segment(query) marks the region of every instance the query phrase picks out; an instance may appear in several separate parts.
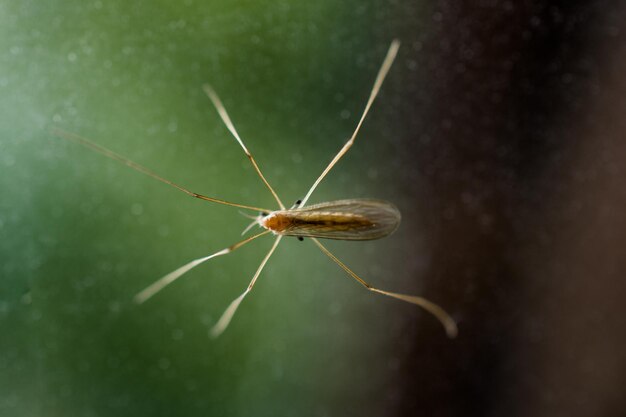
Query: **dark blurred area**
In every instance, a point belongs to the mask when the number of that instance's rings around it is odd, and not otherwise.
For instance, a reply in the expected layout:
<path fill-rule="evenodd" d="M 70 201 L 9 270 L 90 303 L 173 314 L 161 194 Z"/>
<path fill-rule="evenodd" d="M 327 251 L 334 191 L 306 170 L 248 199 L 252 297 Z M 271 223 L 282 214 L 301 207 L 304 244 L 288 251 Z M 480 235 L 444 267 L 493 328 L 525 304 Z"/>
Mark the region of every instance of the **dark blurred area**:
<path fill-rule="evenodd" d="M 0 2 L 0 329 L 0 417 L 48 416 L 416 416 L 609 417 L 626 415 L 626 215 L 626 1 L 349 1 L 147 2 L 54 0 L 50 2 Z M 176 267 L 236 242 L 249 221 L 230 208 L 204 204 L 78 146 L 51 137 L 49 127 L 54 126 L 83 135 L 196 192 L 261 207 L 274 203 L 200 87 L 209 81 L 223 99 L 235 126 L 285 203 L 299 199 L 352 132 L 389 44 L 396 37 L 403 44 L 355 145 L 317 189 L 310 203 L 347 198 L 380 198 L 398 204 L 404 219 L 393 237 L 375 242 L 328 242 L 332 252 L 374 286 L 423 296 L 445 308 L 458 321 L 459 337 L 448 340 L 437 320 L 416 307 L 368 293 L 309 242 L 283 242 L 223 337 L 210 340 L 208 332 L 232 299 L 241 293 L 270 247 L 261 241 L 197 268 L 146 305 L 136 306 L 131 297 Z"/>
<path fill-rule="evenodd" d="M 400 416 L 613 416 L 624 415 L 626 408 L 626 309 L 622 301 L 626 288 L 626 184 L 623 179 L 626 162 L 626 76 L 625 12 L 623 3 L 606 1 L 582 2 L 504 1 L 466 2 L 437 1 L 431 11 L 435 28 L 426 40 L 415 30 L 411 47 L 422 50 L 419 64 L 432 80 L 429 85 L 408 82 L 416 106 L 404 109 L 405 129 L 415 135 L 406 137 L 407 158 L 414 158 L 427 184 L 426 198 L 432 214 L 428 235 L 434 249 L 425 296 L 447 305 L 460 324 L 460 336 L 451 342 L 436 336 L 440 330 L 424 319 L 407 330 L 407 343 L 397 349 L 403 353 L 404 378 L 395 399 L 393 414 Z M 410 117 L 428 107 L 428 119 Z"/>

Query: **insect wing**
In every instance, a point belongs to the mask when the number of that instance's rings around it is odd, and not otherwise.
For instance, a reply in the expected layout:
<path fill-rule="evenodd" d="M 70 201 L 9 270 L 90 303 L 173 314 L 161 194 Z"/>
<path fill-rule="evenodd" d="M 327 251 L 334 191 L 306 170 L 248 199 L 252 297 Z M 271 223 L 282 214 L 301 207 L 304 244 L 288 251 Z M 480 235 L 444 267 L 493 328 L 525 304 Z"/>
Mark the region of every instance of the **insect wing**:
<path fill-rule="evenodd" d="M 282 234 L 296 236 L 346 240 L 371 240 L 381 238 L 390 234 L 398 227 L 401 217 L 400 213 L 394 205 L 386 201 L 369 199 L 349 199 L 322 203 L 299 209 L 290 210 L 293 221 Z"/>

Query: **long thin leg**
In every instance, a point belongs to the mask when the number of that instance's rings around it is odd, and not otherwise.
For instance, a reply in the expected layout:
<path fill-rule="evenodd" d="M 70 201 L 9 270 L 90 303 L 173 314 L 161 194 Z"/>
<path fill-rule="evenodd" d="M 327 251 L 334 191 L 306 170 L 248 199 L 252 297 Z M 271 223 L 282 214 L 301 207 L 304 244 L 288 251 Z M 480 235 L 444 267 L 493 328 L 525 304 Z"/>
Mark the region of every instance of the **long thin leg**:
<path fill-rule="evenodd" d="M 252 289 L 257 279 L 271 255 L 272 255 L 279 243 L 282 237 L 283 236 L 278 235 L 273 245 L 259 266 L 250 283 L 244 292 L 234 300 L 231 303 L 224 312 L 219 320 L 211 330 L 210 333 L 213 338 L 218 337 L 226 328 L 229 324 L 237 309 L 245 297 Z"/>
<path fill-rule="evenodd" d="M 234 251 L 249 242 L 268 233 L 271 231 L 267 230 L 263 232 L 236 243 L 228 247 L 208 256 L 196 259 L 182 266 L 158 280 L 140 292 L 134 297 L 134 301 L 139 304 L 143 303 L 165 287 L 193 268 L 215 257 L 228 254 Z"/>
<path fill-rule="evenodd" d="M 202 87 L 216 108 L 220 116 L 228 129 L 238 142 L 242 148 L 260 177 L 272 194 L 282 210 L 286 208 L 285 207 L 276 193 L 262 173 L 255 160 L 244 144 L 233 124 L 226 110 L 219 97 L 214 90 L 209 84 L 206 84 Z"/>
<path fill-rule="evenodd" d="M 312 186 L 306 195 L 302 200 L 300 207 L 304 206 L 315 189 L 322 180 L 353 144 L 356 137 L 367 114 L 374 100 L 378 94 L 384 80 L 396 56 L 400 44 L 399 40 L 395 39 L 392 42 L 385 58 L 378 73 L 367 103 L 355 130 L 350 138 L 322 173 Z"/>
<path fill-rule="evenodd" d="M 51 127 L 50 132 L 55 136 L 78 143 L 98 153 L 123 164 L 137 171 L 175 188 L 192 197 L 215 203 L 258 211 L 272 211 L 265 209 L 226 201 L 202 195 L 191 191 L 173 182 L 162 177 L 145 167 L 104 147 L 94 143 L 87 139 L 73 133 L 68 132 L 56 127 Z"/>
<path fill-rule="evenodd" d="M 444 327 L 448 337 L 452 338 L 456 337 L 458 330 L 455 322 L 444 309 L 432 302 L 421 297 L 396 293 L 390 292 L 375 288 L 363 280 L 330 252 L 315 238 L 311 238 L 316 245 L 330 258 L 342 268 L 346 272 L 363 286 L 370 291 L 385 295 L 407 302 L 417 305 L 425 309 L 439 320 Z"/>

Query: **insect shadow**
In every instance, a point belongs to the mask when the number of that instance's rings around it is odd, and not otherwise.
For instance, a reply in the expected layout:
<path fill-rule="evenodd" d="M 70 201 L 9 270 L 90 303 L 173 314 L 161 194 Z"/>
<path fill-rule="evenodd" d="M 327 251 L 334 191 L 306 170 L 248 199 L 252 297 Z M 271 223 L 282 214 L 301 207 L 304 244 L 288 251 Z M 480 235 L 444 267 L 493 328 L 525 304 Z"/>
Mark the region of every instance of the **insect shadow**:
<path fill-rule="evenodd" d="M 399 225 L 401 216 L 398 210 L 392 203 L 373 199 L 347 199 L 306 206 L 308 200 L 318 185 L 352 146 L 365 118 L 368 113 L 397 54 L 400 44 L 399 40 L 393 40 L 376 78 L 363 112 L 352 135 L 312 185 L 305 196 L 290 208 L 286 208 L 263 174 L 254 158 L 240 137 L 219 97 L 211 86 L 207 84 L 203 87 L 227 128 L 242 148 L 257 173 L 278 204 L 279 209 L 273 210 L 231 202 L 199 194 L 160 176 L 151 170 L 82 137 L 55 127 L 51 129 L 53 135 L 75 142 L 179 190 L 192 197 L 211 202 L 259 212 L 259 216 L 247 216 L 254 220 L 244 232 L 256 224 L 265 230 L 210 255 L 193 260 L 161 278 L 135 296 L 134 302 L 141 304 L 193 268 L 213 258 L 231 253 L 257 238 L 270 234 L 275 236 L 273 245 L 261 262 L 245 291 L 231 302 L 209 333 L 216 338 L 226 329 L 243 299 L 253 288 L 261 272 L 284 236 L 293 236 L 299 239 L 310 238 L 320 250 L 367 290 L 420 306 L 430 313 L 442 323 L 448 336 L 452 338 L 458 333 L 456 323 L 440 306 L 422 297 L 392 292 L 373 287 L 356 274 L 325 247 L 317 238 L 359 241 L 378 239 L 393 233 Z"/>

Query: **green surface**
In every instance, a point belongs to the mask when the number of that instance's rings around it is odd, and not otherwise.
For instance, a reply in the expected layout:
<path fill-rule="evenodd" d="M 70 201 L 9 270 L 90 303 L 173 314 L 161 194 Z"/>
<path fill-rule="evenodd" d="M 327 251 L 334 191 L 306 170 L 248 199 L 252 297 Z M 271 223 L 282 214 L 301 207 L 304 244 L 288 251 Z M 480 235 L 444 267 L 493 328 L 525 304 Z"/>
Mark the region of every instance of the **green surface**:
<path fill-rule="evenodd" d="M 92 139 L 200 193 L 248 204 L 275 207 L 272 199 L 202 92 L 201 85 L 209 81 L 221 96 L 244 140 L 287 205 L 300 198 L 352 131 L 391 38 L 402 35 L 402 10 L 382 3 L 364 6 L 359 2 L 153 2 L 1 1 L 0 6 L 0 320 L 0 416 L 73 416 L 169 415 L 270 416 L 383 415 L 399 371 L 396 357 L 404 323 L 417 317 L 412 307 L 365 292 L 309 242 L 285 239 L 223 336 L 213 342 L 207 333 L 228 303 L 244 289 L 271 242 L 268 238 L 201 266 L 142 306 L 132 304 L 133 295 L 167 272 L 192 259 L 207 255 L 236 241 L 248 221 L 234 209 L 200 202 L 79 146 L 51 136 L 46 129 L 55 125 Z M 357 145 L 312 196 L 311 203 L 339 198 L 372 197 L 394 200 L 409 217 L 394 185 L 393 160 L 400 151 L 384 139 L 393 132 L 393 97 L 402 94 L 401 81 L 411 49 L 404 46 Z M 363 243 L 337 242 L 328 245 L 339 257 L 370 280 L 392 290 L 419 292 L 418 281 L 405 276 L 401 263 L 415 239 L 402 231 L 383 241 Z"/>

